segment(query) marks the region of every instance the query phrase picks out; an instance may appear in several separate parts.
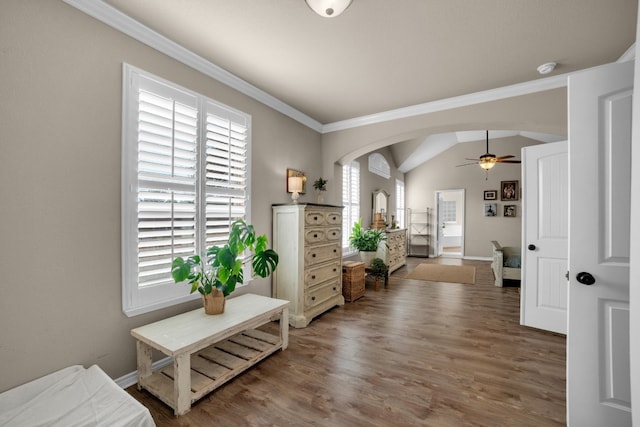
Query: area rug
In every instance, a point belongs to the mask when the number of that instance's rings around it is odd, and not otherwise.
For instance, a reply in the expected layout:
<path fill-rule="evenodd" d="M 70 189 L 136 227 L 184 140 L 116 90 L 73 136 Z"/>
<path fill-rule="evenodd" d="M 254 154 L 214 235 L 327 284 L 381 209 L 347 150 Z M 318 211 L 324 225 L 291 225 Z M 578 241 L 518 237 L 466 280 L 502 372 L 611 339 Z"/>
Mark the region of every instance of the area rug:
<path fill-rule="evenodd" d="M 412 279 L 429 281 L 455 283 L 470 284 L 475 284 L 475 278 L 476 268 L 473 266 L 458 266 L 422 263 L 406 276 L 407 279 Z"/>

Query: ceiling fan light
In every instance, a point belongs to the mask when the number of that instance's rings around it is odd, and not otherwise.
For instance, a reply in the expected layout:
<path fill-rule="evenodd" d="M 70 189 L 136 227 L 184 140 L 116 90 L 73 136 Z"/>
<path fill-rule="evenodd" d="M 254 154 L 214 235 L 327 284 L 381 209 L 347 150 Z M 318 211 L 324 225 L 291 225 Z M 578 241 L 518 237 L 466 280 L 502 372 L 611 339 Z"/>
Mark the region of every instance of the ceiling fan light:
<path fill-rule="evenodd" d="M 326 18 L 330 18 L 338 16 L 344 12 L 348 8 L 352 2 L 352 0 L 305 0 L 308 6 L 316 13 L 321 16 Z"/>
<path fill-rule="evenodd" d="M 481 157 L 479 163 L 480 167 L 485 170 L 489 170 L 495 166 L 496 162 L 496 158 L 494 157 Z"/>

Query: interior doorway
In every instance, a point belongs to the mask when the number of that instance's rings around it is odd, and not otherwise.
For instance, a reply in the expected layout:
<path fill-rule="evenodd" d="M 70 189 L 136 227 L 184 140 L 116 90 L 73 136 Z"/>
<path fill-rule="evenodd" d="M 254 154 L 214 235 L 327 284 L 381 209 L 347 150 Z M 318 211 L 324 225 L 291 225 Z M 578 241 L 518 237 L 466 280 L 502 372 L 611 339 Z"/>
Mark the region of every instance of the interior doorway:
<path fill-rule="evenodd" d="M 452 257 L 459 258 L 463 257 L 464 253 L 465 193 L 465 189 L 454 189 L 450 190 L 439 190 L 435 192 L 437 229 L 435 251 L 435 256 Z"/>

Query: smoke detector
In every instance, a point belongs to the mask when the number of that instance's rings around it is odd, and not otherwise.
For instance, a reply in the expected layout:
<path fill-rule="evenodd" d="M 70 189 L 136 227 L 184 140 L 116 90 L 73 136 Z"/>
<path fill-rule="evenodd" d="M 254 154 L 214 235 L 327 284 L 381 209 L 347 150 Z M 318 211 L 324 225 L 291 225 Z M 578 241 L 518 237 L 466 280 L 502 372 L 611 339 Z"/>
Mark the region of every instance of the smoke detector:
<path fill-rule="evenodd" d="M 557 64 L 554 62 L 549 62 L 539 66 L 537 69 L 538 72 L 543 75 L 550 73 L 554 70 Z"/>

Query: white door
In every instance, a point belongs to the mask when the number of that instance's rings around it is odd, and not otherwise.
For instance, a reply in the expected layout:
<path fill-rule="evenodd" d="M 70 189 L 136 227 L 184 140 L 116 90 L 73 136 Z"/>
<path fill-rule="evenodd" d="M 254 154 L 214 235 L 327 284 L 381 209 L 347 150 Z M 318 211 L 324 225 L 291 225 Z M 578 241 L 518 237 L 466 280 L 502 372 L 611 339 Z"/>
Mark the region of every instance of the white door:
<path fill-rule="evenodd" d="M 522 148 L 523 222 L 522 274 L 521 291 L 521 325 L 567 334 L 567 307 L 568 233 L 568 142 L 544 144 Z"/>
<path fill-rule="evenodd" d="M 567 418 L 569 426 L 631 426 L 630 392 L 629 325 L 629 274 L 632 93 L 633 89 L 633 62 L 608 65 L 569 77 L 569 132 L 570 196 L 569 268 L 570 272 L 567 347 Z"/>

